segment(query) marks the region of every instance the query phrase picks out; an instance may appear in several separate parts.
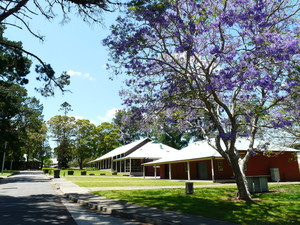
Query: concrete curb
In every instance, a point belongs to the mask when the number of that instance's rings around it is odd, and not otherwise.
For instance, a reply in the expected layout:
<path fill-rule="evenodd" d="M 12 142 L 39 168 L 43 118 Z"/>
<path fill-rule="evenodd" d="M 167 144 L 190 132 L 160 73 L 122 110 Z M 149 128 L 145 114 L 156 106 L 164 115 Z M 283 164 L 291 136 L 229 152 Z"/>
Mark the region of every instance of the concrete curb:
<path fill-rule="evenodd" d="M 85 200 L 83 200 L 70 194 L 65 194 L 65 197 L 69 200 L 80 205 L 80 206 L 84 207 L 101 212 L 102 213 L 109 214 L 113 216 L 118 217 L 135 220 L 139 222 L 152 224 L 155 225 L 182 225 L 182 223 L 178 223 L 169 221 L 166 221 L 161 218 L 152 218 L 146 217 L 142 215 L 139 215 L 133 212 L 129 209 L 125 211 L 121 209 L 114 209 L 110 208 L 106 205 L 105 205 L 98 203 L 92 202 Z"/>
<path fill-rule="evenodd" d="M 207 218 L 199 216 L 195 216 L 183 213 L 179 213 L 171 211 L 162 210 L 154 208 L 148 207 L 122 202 L 119 203 L 113 200 L 111 201 L 105 198 L 101 199 L 94 198 L 92 197 L 89 201 L 89 197 L 83 198 L 81 200 L 80 196 L 75 193 L 71 194 L 64 194 L 65 198 L 73 202 L 78 204 L 83 207 L 98 211 L 102 213 L 121 218 L 134 220 L 138 222 L 154 225 L 218 225 L 236 225 L 238 224 L 226 221 L 221 221 Z M 103 202 L 100 201 L 103 200 Z"/>
<path fill-rule="evenodd" d="M 110 215 L 116 217 L 127 219 L 135 220 L 137 222 L 154 225 L 237 225 L 237 223 L 226 221 L 222 221 L 210 218 L 178 212 L 160 209 L 133 204 L 128 202 L 105 198 L 105 197 L 95 195 L 89 192 L 90 190 L 78 186 L 71 182 L 62 180 L 51 179 L 53 183 L 54 188 L 60 193 L 62 197 L 69 201 L 73 202 L 83 207 L 93 210 L 97 211 L 100 213 Z"/>

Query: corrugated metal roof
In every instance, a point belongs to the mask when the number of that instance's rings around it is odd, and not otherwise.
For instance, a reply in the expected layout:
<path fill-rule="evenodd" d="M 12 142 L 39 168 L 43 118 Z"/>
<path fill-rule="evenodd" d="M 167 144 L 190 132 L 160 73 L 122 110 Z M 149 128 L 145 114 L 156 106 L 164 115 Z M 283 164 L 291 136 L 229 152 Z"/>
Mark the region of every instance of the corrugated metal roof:
<path fill-rule="evenodd" d="M 197 159 L 203 159 L 215 157 L 216 158 L 220 158 L 222 157 L 210 144 L 214 145 L 214 141 L 215 140 L 211 139 L 209 144 L 207 140 L 199 141 L 192 143 L 188 146 L 180 150 L 176 153 L 167 155 L 158 160 L 143 164 L 143 165 L 147 166 L 160 164 L 164 164 L 172 162 L 187 161 L 191 161 Z M 289 151 L 293 152 L 300 151 L 295 149 L 269 144 L 265 141 L 260 140 L 255 142 L 254 147 L 259 149 L 260 145 L 268 144 L 267 145 L 267 150 L 270 151 Z M 246 138 L 239 138 L 236 142 L 236 148 L 241 151 L 246 150 L 248 149 L 250 141 Z"/>
<path fill-rule="evenodd" d="M 115 149 L 100 157 L 99 157 L 92 161 L 90 162 L 94 162 L 99 161 L 105 159 L 111 158 L 118 155 L 123 154 L 129 151 L 130 150 L 143 142 L 148 140 L 150 141 L 152 140 L 148 138 L 144 138 L 146 139 L 139 140 L 123 146 L 121 146 Z"/>
<path fill-rule="evenodd" d="M 192 143 L 188 146 L 184 148 L 173 154 L 166 155 L 166 156 L 158 160 L 151 162 L 143 164 L 145 165 L 164 164 L 164 163 L 180 161 L 187 161 L 195 159 L 207 158 L 216 157 L 221 157 L 221 155 L 213 148 L 209 145 L 207 141 L 198 141 L 193 143 Z"/>
<path fill-rule="evenodd" d="M 147 143 L 122 159 L 135 158 L 148 158 L 157 159 L 171 155 L 178 152 L 179 150 L 176 149 L 163 144 L 155 141 L 152 141 Z"/>

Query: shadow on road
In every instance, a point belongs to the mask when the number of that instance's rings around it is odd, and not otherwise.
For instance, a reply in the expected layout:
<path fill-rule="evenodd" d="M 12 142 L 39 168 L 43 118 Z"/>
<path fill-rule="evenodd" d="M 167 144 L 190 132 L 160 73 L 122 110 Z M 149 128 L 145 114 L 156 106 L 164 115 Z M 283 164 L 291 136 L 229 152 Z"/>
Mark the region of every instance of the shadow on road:
<path fill-rule="evenodd" d="M 45 224 L 68 225 L 75 225 L 75 222 L 69 213 L 66 209 L 62 204 L 58 196 L 52 195 L 32 195 L 27 197 L 0 196 L 0 223 L 4 225 L 41 225 Z"/>
<path fill-rule="evenodd" d="M 42 177 L 39 175 L 43 174 L 42 172 L 32 171 L 22 171 L 22 173 L 16 174 L 13 175 L 8 178 L 0 180 L 0 184 L 10 183 L 14 183 L 31 182 L 47 182 L 50 180 L 46 177 Z"/>
<path fill-rule="evenodd" d="M 4 179 L 0 182 L 0 225 L 42 225 L 46 224 L 63 225 L 76 225 L 76 223 L 71 216 L 64 205 L 62 204 L 59 196 L 55 192 L 49 183 L 49 179 L 40 171 L 22 171 L 18 174 Z"/>

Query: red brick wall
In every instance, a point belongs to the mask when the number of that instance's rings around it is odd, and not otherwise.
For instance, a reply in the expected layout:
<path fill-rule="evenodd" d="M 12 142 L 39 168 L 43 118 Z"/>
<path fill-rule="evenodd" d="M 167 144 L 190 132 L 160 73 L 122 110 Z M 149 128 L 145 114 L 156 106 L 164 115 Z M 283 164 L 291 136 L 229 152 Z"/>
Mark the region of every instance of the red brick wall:
<path fill-rule="evenodd" d="M 282 152 L 280 153 L 274 153 L 269 156 L 264 155 L 260 153 L 250 158 L 247 165 L 247 169 L 246 174 L 247 176 L 260 175 L 270 175 L 270 168 L 279 168 L 280 176 L 280 180 L 283 181 L 299 181 L 300 179 L 299 166 L 297 160 L 294 156 L 292 152 Z"/>
<path fill-rule="evenodd" d="M 270 175 L 270 168 L 279 168 L 280 176 L 280 181 L 300 181 L 299 165 L 296 159 L 291 152 L 283 152 L 281 153 L 273 154 L 269 157 L 260 153 L 260 154 L 251 157 L 247 163 L 247 167 L 246 176 L 265 175 Z M 225 159 L 214 159 L 214 171 L 216 180 L 233 179 L 234 177 L 232 170 L 230 166 Z M 208 179 L 212 179 L 211 172 L 211 160 L 205 160 L 203 161 L 198 161 L 190 162 L 190 171 L 191 179 L 195 180 L 199 179 L 197 164 L 199 162 L 205 162 L 207 165 Z M 185 169 L 184 163 L 173 163 L 172 166 L 172 179 L 188 179 L 186 170 Z M 160 176 L 163 180 L 167 178 L 166 173 L 166 167 L 168 167 L 168 163 L 160 166 Z M 223 168 L 221 171 L 218 165 L 218 161 L 222 162 L 221 164 Z"/>
<path fill-rule="evenodd" d="M 185 168 L 185 163 L 175 163 L 171 164 L 172 166 L 172 179 L 187 179 L 187 173 Z"/>
<path fill-rule="evenodd" d="M 214 167 L 215 179 L 217 180 L 232 179 L 234 178 L 232 169 L 231 167 L 225 159 L 214 159 Z M 220 162 L 220 167 L 218 163 L 218 162 Z"/>

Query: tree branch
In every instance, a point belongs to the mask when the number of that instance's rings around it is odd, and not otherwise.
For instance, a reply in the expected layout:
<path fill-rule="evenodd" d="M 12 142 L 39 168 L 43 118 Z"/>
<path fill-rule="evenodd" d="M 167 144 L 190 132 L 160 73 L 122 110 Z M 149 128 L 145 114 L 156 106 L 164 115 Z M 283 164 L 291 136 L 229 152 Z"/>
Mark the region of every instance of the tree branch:
<path fill-rule="evenodd" d="M 1 22 L 13 14 L 17 12 L 28 3 L 29 0 L 23 0 L 21 1 L 16 5 L 12 8 L 7 11 L 6 11 L 1 14 L 0 15 L 0 22 Z"/>

